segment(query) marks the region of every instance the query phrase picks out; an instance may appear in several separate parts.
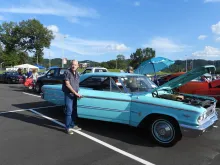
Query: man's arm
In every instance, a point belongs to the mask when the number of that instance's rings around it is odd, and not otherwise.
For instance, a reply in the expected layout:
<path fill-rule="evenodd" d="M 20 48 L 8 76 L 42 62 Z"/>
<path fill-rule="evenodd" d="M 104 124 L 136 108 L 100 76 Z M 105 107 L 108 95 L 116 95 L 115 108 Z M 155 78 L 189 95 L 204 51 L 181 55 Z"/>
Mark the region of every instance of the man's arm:
<path fill-rule="evenodd" d="M 68 88 L 73 94 L 77 95 L 78 94 L 72 87 L 69 81 L 67 80 L 65 80 L 65 83 Z"/>

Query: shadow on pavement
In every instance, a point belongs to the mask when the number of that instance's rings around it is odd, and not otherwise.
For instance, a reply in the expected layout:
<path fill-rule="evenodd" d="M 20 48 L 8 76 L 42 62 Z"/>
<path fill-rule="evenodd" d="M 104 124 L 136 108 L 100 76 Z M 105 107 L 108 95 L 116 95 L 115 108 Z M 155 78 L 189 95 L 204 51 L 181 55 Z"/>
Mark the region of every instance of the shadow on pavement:
<path fill-rule="evenodd" d="M 21 104 L 12 104 L 12 106 L 17 107 L 19 109 L 32 109 L 42 107 L 55 106 L 57 106 L 53 104 L 45 101 L 38 101 L 34 102 Z"/>
<path fill-rule="evenodd" d="M 3 117 L 11 119 L 17 120 L 31 124 L 37 125 L 38 126 L 45 127 L 50 129 L 54 129 L 55 130 L 64 132 L 64 129 L 61 127 L 43 118 L 39 116 L 33 115 L 34 114 L 30 112 L 29 111 L 30 115 L 25 114 L 21 112 L 12 112 L 14 113 L 10 113 L 0 114 L 1 117 Z"/>
<path fill-rule="evenodd" d="M 94 120 L 90 119 L 86 119 L 78 118 L 77 121 L 77 125 L 81 127 L 83 131 L 99 139 L 107 138 L 114 139 L 130 144 L 144 146 L 150 147 L 154 147 L 156 145 L 151 142 L 151 141 L 144 131 L 136 128 L 131 127 L 126 125 L 108 122 Z M 63 123 L 64 123 L 64 118 L 65 118 L 64 114 L 63 107 L 57 107 L 53 108 L 36 109 L 37 112 L 42 113 L 42 114 L 57 120 Z M 24 107 L 31 107 L 36 106 L 36 103 L 29 103 L 25 104 L 13 105 L 19 108 Z"/>

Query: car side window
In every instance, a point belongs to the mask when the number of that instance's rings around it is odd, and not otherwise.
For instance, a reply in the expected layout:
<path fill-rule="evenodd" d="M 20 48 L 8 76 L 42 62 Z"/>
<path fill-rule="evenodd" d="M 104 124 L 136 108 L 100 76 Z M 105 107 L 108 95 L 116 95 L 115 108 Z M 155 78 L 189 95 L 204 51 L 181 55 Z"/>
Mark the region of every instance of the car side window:
<path fill-rule="evenodd" d="M 118 83 L 118 79 L 117 78 L 105 77 L 101 77 L 97 76 L 99 77 L 91 77 L 85 80 L 80 83 L 80 87 L 84 87 L 91 88 L 94 90 L 105 91 L 118 92 L 122 92 L 122 91 L 119 87 L 117 83 Z"/>
<path fill-rule="evenodd" d="M 47 76 L 51 76 L 52 77 L 56 75 L 55 69 L 50 69 L 52 70 L 48 71 Z"/>
<path fill-rule="evenodd" d="M 65 69 L 61 69 L 60 71 L 60 75 L 64 75 L 64 72 L 67 70 Z"/>
<path fill-rule="evenodd" d="M 104 69 L 95 69 L 95 72 L 106 72 L 106 70 Z"/>

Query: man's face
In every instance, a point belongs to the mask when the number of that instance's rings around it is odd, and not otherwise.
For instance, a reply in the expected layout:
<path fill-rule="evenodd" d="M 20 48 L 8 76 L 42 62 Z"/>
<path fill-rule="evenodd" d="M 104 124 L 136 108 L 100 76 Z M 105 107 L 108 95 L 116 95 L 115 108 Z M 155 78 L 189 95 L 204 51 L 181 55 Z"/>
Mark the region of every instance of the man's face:
<path fill-rule="evenodd" d="M 71 67 L 73 71 L 76 71 L 78 67 L 78 62 L 74 61 L 73 60 Z"/>

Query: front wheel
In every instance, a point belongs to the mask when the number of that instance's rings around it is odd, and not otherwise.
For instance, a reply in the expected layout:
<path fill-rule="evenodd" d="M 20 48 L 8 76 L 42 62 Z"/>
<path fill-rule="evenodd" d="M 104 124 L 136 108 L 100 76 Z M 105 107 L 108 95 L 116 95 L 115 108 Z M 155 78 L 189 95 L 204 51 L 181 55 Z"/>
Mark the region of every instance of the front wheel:
<path fill-rule="evenodd" d="M 37 82 L 35 86 L 35 90 L 38 94 L 39 93 L 41 92 L 42 84 Z"/>
<path fill-rule="evenodd" d="M 165 147 L 169 147 L 172 146 L 177 143 L 181 136 L 180 130 L 178 124 L 174 119 L 167 117 L 159 117 L 152 120 L 149 127 L 150 131 L 151 137 L 153 140 L 154 141 L 160 145 Z"/>

